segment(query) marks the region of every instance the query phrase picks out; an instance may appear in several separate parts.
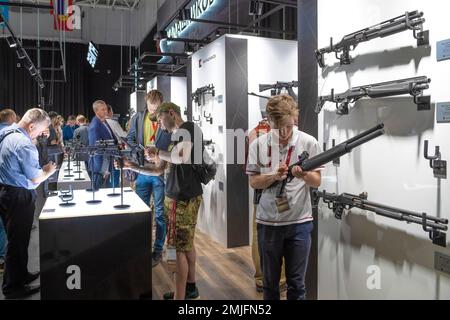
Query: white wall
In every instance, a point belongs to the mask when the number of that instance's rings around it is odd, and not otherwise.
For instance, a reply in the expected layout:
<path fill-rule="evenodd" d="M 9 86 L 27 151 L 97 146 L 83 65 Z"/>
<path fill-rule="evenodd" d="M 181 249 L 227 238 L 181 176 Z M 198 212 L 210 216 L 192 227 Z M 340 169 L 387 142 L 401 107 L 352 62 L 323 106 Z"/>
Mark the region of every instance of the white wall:
<path fill-rule="evenodd" d="M 181 112 L 183 119 L 187 120 L 187 117 L 185 113 L 187 109 L 187 78 L 185 77 L 171 77 L 171 102 L 175 103 L 177 105 L 181 108 Z"/>
<path fill-rule="evenodd" d="M 215 180 L 211 181 L 207 186 L 204 186 L 203 202 L 199 211 L 198 222 L 198 226 L 201 231 L 206 233 L 225 247 L 227 246 L 227 210 L 226 167 L 221 159 L 227 159 L 226 148 L 226 125 L 225 64 L 225 37 L 221 37 L 197 52 L 192 57 L 192 91 L 195 92 L 197 88 L 213 84 L 215 88 L 215 97 L 207 96 L 205 111 L 213 115 L 213 124 L 207 123 L 203 120 L 201 126 L 205 140 L 212 140 L 216 143 L 215 152 L 212 156 L 216 161 L 221 162 L 218 166 Z M 204 111 L 194 102 L 192 103 L 193 117 L 196 118 Z M 201 58 L 203 62 L 214 55 L 217 57 L 199 67 L 199 60 Z M 223 103 L 219 104 L 217 99 L 221 94 L 223 97 Z M 223 183 L 224 187 L 222 191 L 218 188 L 220 183 Z M 219 132 L 219 126 L 223 127 L 223 133 Z"/>
<path fill-rule="evenodd" d="M 450 160 L 450 124 L 436 124 L 434 106 L 432 111 L 419 111 L 409 95 L 382 99 L 361 100 L 350 111 L 350 116 L 336 117 L 334 104 L 327 104 L 319 118 L 319 140 L 330 145 L 333 138 L 341 142 L 381 122 L 386 125 L 386 135 L 342 157 L 339 169 L 328 164 L 321 188 L 331 192 L 358 194 L 366 190 L 371 201 L 450 219 L 449 180 L 436 180 L 427 160 L 423 158 L 423 140 L 430 140 L 432 151 L 435 145 L 440 145 L 443 159 Z M 354 210 L 341 221 L 336 220 L 331 211 L 322 205 L 319 211 L 319 299 L 450 299 L 450 278 L 434 270 L 434 251 L 450 254 L 450 250 L 433 245 L 419 225 L 411 225 L 365 212 Z M 400 15 L 407 11 L 419 10 L 425 13 L 425 29 L 430 31 L 430 47 L 418 47 L 410 31 L 360 44 L 352 54 L 355 59 L 350 66 L 340 66 L 333 54 L 327 55 L 326 63 L 331 67 L 319 71 L 319 95 L 328 95 L 333 87 L 338 93 L 355 86 L 424 75 L 432 79 L 431 88 L 424 93 L 431 94 L 433 103 L 450 101 L 449 81 L 450 61 L 436 62 L 436 42 L 450 38 L 450 30 L 446 25 L 450 5 L 448 1 L 428 2 L 413 0 L 390 1 L 388 7 L 385 0 L 319 0 L 319 48 L 329 45 L 330 35 L 338 42 L 342 36 Z M 381 290 L 368 290 L 366 283 L 368 277 L 367 268 L 372 265 L 379 266 L 381 274 Z"/>

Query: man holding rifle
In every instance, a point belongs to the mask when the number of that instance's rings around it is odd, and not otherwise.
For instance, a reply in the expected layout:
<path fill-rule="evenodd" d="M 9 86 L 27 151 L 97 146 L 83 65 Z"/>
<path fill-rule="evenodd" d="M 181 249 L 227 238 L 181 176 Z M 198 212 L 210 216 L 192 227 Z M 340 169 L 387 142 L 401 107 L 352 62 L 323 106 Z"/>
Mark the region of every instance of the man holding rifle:
<path fill-rule="evenodd" d="M 263 190 L 258 206 L 256 216 L 258 239 L 258 244 L 263 275 L 264 295 L 264 300 L 280 300 L 279 284 L 283 257 L 285 261 L 285 269 L 288 288 L 287 295 L 287 300 L 298 300 L 305 299 L 306 292 L 305 285 L 305 276 L 311 244 L 311 234 L 313 227 L 312 209 L 309 188 L 318 188 L 321 183 L 321 167 L 310 172 L 305 172 L 298 166 L 294 166 L 291 172 L 294 178 L 286 183 L 283 189 L 281 183 L 287 179 L 289 172 L 289 166 L 296 163 L 305 150 L 313 157 L 321 152 L 319 144 L 315 138 L 299 131 L 294 122 L 298 116 L 298 107 L 293 98 L 286 95 L 282 95 L 271 98 L 267 105 L 267 115 L 272 130 L 254 141 L 250 146 L 247 168 L 250 184 L 254 188 Z"/>

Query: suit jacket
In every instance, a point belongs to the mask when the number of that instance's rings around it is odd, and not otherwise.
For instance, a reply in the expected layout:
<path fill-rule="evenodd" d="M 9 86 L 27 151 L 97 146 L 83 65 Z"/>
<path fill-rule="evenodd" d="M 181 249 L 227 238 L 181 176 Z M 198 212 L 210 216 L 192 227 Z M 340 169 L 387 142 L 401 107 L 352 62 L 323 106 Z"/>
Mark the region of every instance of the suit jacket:
<path fill-rule="evenodd" d="M 135 114 L 131 121 L 131 126 L 127 138 L 129 142 L 135 144 L 139 144 L 145 146 L 143 139 L 145 118 L 148 112 L 149 111 L 145 110 Z M 158 149 L 165 151 L 167 151 L 169 146 L 171 142 L 171 134 L 159 128 L 157 133 L 156 138 L 155 144 Z"/>
<path fill-rule="evenodd" d="M 113 138 L 110 132 L 107 128 L 105 124 L 100 121 L 97 117 L 94 117 L 91 122 L 88 130 L 89 146 L 95 146 L 96 142 L 100 140 L 109 140 L 113 139 Z M 96 155 L 91 157 L 89 164 L 89 170 L 95 173 L 104 173 L 105 169 L 102 170 L 103 160 L 103 155 Z"/>

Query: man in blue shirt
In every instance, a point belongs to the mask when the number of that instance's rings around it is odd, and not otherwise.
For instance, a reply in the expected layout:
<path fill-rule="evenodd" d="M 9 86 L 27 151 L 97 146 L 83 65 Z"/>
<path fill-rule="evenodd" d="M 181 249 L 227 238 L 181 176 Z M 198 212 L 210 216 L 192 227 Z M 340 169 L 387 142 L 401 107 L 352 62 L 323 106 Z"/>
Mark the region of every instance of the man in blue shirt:
<path fill-rule="evenodd" d="M 0 111 L 0 131 L 5 128 L 11 125 L 15 122 L 16 118 L 16 116 L 15 112 L 11 109 L 6 108 Z M 6 233 L 2 222 L 0 218 L 0 273 L 2 273 L 4 268 L 4 261 L 6 250 Z"/>
<path fill-rule="evenodd" d="M 39 277 L 39 273 L 32 274 L 28 272 L 28 248 L 34 215 L 36 194 L 35 189 L 55 172 L 57 166 L 53 163 L 49 163 L 41 168 L 39 164 L 39 154 L 32 141 L 45 132 L 51 122 L 46 112 L 40 109 L 29 109 L 18 124 L 14 124 L 0 131 L 0 215 L 6 230 L 8 240 L 2 289 L 4 294 L 7 299 L 19 298 L 33 294 L 39 291 L 40 287 L 29 285 Z"/>

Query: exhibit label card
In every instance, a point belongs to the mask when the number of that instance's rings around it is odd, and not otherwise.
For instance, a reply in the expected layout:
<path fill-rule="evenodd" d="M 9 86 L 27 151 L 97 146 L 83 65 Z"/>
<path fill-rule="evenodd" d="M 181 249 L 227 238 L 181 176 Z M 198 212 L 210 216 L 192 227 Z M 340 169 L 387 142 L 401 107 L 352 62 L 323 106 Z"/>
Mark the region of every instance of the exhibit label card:
<path fill-rule="evenodd" d="M 450 58 L 450 39 L 446 40 L 445 40 L 438 42 L 437 43 L 437 61 L 449 60 Z"/>

